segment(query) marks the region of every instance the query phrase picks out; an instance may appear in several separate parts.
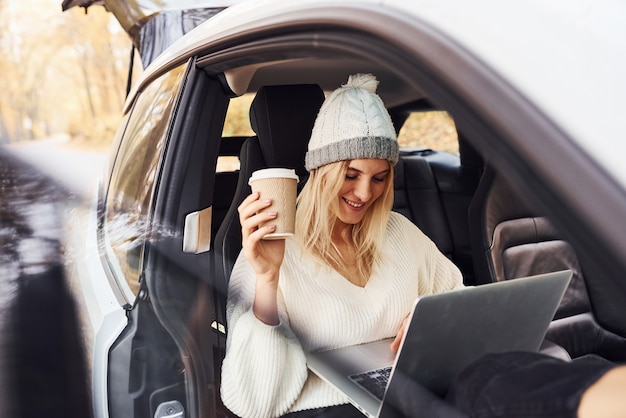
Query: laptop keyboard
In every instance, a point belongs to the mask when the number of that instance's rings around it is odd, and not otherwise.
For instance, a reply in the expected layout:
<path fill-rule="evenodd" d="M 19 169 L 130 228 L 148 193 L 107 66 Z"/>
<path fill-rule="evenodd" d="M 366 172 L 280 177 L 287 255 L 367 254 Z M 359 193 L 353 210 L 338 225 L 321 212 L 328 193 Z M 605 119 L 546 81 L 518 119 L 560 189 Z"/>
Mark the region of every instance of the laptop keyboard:
<path fill-rule="evenodd" d="M 392 366 L 387 367 L 361 373 L 349 376 L 349 378 L 378 399 L 382 401 L 391 372 Z"/>

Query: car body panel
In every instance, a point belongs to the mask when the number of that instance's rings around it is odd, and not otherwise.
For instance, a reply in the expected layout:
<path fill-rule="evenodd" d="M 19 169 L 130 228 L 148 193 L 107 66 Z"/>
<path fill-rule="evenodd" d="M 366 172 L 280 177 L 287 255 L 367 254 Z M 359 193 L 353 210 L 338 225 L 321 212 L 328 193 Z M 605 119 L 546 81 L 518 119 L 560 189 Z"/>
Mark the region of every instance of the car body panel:
<path fill-rule="evenodd" d="M 623 29 L 626 24 L 626 5 L 622 2 L 610 1 L 558 1 L 544 2 L 537 0 L 511 3 L 494 0 L 483 0 L 464 4 L 451 1 L 426 1 L 406 3 L 399 1 L 385 2 L 401 10 L 411 8 L 414 15 L 432 24 L 477 56 L 545 113 L 562 129 L 591 155 L 606 165 L 622 184 L 626 187 L 626 168 L 617 154 L 611 151 L 617 139 L 626 137 L 626 126 L 619 122 L 625 111 L 626 84 L 623 79 L 626 66 L 626 35 Z M 580 81 L 598 79 L 612 88 L 598 88 L 597 84 Z M 602 106 L 588 106 L 590 98 Z"/>
<path fill-rule="evenodd" d="M 78 303 L 83 335 L 90 366 L 92 403 L 98 407 L 94 409 L 95 418 L 108 417 L 108 405 L 100 400 L 108 398 L 108 361 L 109 351 L 117 337 L 128 324 L 126 310 L 117 295 L 113 292 L 110 280 L 99 262 L 94 264 L 93 260 L 101 260 L 101 256 L 96 245 L 97 217 L 97 202 L 94 198 L 93 206 L 87 211 L 80 207 L 76 209 L 79 213 L 75 223 L 70 230 L 69 239 L 73 241 L 68 244 L 73 249 L 72 260 L 73 270 L 69 276 L 76 283 L 72 283 L 72 291 Z"/>

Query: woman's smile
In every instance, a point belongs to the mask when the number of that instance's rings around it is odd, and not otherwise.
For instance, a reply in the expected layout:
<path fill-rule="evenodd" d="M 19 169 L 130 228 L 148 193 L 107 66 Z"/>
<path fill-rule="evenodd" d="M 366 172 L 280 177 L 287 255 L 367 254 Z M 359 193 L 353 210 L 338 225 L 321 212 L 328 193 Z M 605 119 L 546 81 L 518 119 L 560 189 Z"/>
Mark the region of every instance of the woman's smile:
<path fill-rule="evenodd" d="M 346 203 L 351 207 L 355 209 L 362 209 L 365 205 L 365 203 L 358 203 L 350 200 L 345 197 L 341 197 L 344 201 Z"/>

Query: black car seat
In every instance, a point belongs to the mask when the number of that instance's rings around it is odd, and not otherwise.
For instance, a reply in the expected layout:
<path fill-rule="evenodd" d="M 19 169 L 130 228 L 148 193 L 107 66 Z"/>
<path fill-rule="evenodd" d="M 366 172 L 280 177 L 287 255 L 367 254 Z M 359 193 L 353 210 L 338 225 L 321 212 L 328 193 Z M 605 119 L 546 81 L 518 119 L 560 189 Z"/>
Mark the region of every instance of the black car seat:
<path fill-rule="evenodd" d="M 302 185 L 309 175 L 304 166 L 305 154 L 315 119 L 325 97 L 322 89 L 318 85 L 304 84 L 302 85 L 288 85 L 266 86 L 259 89 L 251 105 L 250 114 L 251 125 L 257 135 L 246 140 L 242 146 L 240 156 L 240 170 L 235 193 L 229 208 L 215 238 L 215 278 L 214 283 L 216 310 L 216 321 L 219 327 L 225 329 L 225 311 L 228 283 L 233 266 L 241 249 L 241 229 L 237 209 L 240 204 L 251 192 L 248 180 L 254 171 L 262 168 L 279 167 L 295 169 Z M 220 344 L 226 347 L 223 339 Z"/>
<path fill-rule="evenodd" d="M 512 187 L 492 168 L 487 165 L 469 209 L 469 222 L 476 278 L 484 283 L 512 279 L 571 268 L 573 276 L 545 338 L 565 348 L 572 358 L 590 354 L 597 354 L 613 360 L 626 359 L 626 343 L 624 339 L 602 328 L 594 319 L 581 265 L 572 245 L 563 239 L 557 230 L 546 217 L 541 216 L 517 195 Z"/>
<path fill-rule="evenodd" d="M 432 150 L 401 150 L 398 162 L 394 169 L 394 199 L 393 210 L 404 215 L 422 230 L 437 246 L 440 251 L 452 260 L 454 248 L 451 234 L 443 205 L 433 172 L 429 163 L 424 155 L 434 152 Z"/>

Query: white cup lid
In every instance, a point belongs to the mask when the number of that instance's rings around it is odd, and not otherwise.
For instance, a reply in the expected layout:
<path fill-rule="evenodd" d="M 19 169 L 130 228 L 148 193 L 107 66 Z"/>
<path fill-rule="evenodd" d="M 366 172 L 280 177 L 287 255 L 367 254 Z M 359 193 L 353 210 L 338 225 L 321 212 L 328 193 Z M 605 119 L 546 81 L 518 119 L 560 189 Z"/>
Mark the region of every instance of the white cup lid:
<path fill-rule="evenodd" d="M 262 179 L 275 178 L 285 178 L 299 180 L 299 178 L 293 169 L 279 168 L 269 168 L 258 170 L 253 172 L 249 180 L 249 184 L 254 181 Z"/>

